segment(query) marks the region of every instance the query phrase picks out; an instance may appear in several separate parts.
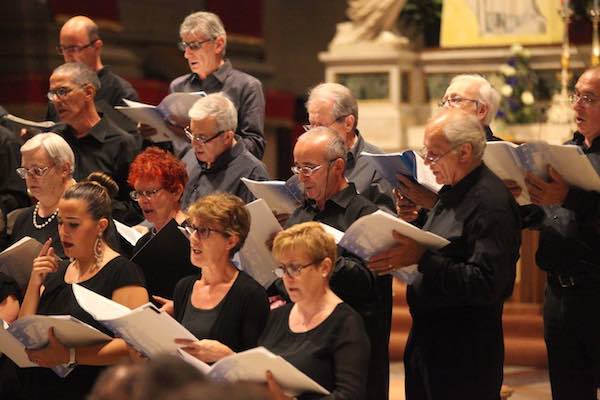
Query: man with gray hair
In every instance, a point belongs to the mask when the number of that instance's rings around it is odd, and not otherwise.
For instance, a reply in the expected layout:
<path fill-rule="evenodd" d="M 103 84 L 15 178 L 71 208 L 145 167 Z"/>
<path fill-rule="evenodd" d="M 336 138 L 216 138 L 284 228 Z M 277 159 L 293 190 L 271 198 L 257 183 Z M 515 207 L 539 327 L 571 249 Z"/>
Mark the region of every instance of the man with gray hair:
<path fill-rule="evenodd" d="M 439 183 L 444 185 L 439 193 L 439 200 L 429 213 L 423 228 L 448 239 L 450 244 L 439 250 L 427 250 L 411 239 L 395 232 L 396 245 L 372 258 L 370 262 L 371 269 L 379 273 L 388 273 L 396 269 L 417 264 L 419 275 L 407 288 L 407 298 L 413 322 L 404 355 L 406 400 L 421 399 L 446 399 L 458 396 L 462 399 L 498 400 L 502 382 L 504 352 L 502 326 L 503 303 L 512 293 L 521 237 L 519 209 L 513 197 L 501 180 L 481 162 L 486 143 L 483 130 L 477 118 L 464 110 L 451 108 L 442 110 L 430 120 L 425 129 L 423 157 Z"/>
<path fill-rule="evenodd" d="M 364 140 L 357 129 L 358 119 L 358 105 L 356 99 L 349 88 L 337 83 L 321 83 L 310 90 L 306 106 L 309 116 L 309 125 L 305 125 L 305 130 L 319 126 L 326 126 L 337 132 L 344 141 L 348 150 L 345 174 L 346 178 L 355 185 L 357 191 L 382 208 L 393 211 L 394 207 L 391 184 L 361 155 L 362 151 L 381 154 L 382 150 Z"/>
<path fill-rule="evenodd" d="M 255 157 L 246 149 L 239 136 L 235 134 L 238 114 L 232 101 L 224 93 L 214 93 L 198 100 L 189 111 L 191 122 L 186 134 L 192 143 L 192 148 L 184 157 L 187 168 L 189 179 L 182 197 L 182 208 L 186 208 L 200 197 L 215 192 L 226 192 L 236 195 L 246 202 L 254 201 L 254 197 L 241 180 L 242 176 L 254 180 L 269 180 L 268 174 L 263 163 Z"/>
<path fill-rule="evenodd" d="M 341 231 L 346 231 L 354 221 L 363 216 L 377 211 L 377 206 L 366 198 L 358 193 L 353 183 L 345 178 L 347 149 L 343 138 L 333 129 L 323 126 L 319 126 L 309 130 L 299 137 L 293 151 L 294 161 L 292 172 L 296 174 L 304 189 L 306 201 L 292 213 L 286 223 L 286 227 L 309 221 L 317 221 L 331 226 Z M 367 399 L 388 399 L 389 357 L 388 353 L 391 311 L 391 292 L 381 293 L 377 283 L 377 277 L 365 266 L 365 261 L 343 249 L 339 249 L 339 256 L 330 282 L 332 290 L 343 300 L 350 305 L 363 317 L 367 334 L 371 344 L 371 354 L 369 365 L 364 369 L 368 371 L 367 384 Z"/>
<path fill-rule="evenodd" d="M 496 141 L 503 140 L 493 135 L 490 126 L 498 110 L 501 97 L 497 90 L 481 75 L 473 74 L 463 74 L 453 77 L 439 105 L 444 108 L 458 108 L 476 117 L 485 132 L 485 141 Z M 398 176 L 399 183 L 397 197 L 399 215 L 408 220 L 418 217 L 418 208 L 431 209 L 437 200 L 436 194 L 403 176 Z M 517 190 L 513 186 L 510 190 Z"/>
<path fill-rule="evenodd" d="M 169 88 L 170 92 L 194 92 L 203 91 L 208 94 L 222 91 L 233 103 L 237 111 L 238 124 L 235 132 L 241 139 L 248 150 L 259 159 L 263 157 L 265 146 L 264 133 L 265 101 L 261 82 L 255 78 L 233 68 L 230 61 L 225 59 L 227 36 L 222 22 L 217 15 L 209 12 L 195 12 L 186 17 L 180 27 L 180 38 L 179 49 L 184 52 L 184 56 L 188 63 L 191 73 L 179 77 L 172 81 Z"/>
<path fill-rule="evenodd" d="M 73 176 L 76 181 L 84 179 L 92 172 L 103 172 L 111 176 L 119 186 L 118 202 L 114 203 L 114 217 L 123 222 L 133 224 L 141 222 L 141 215 L 129 198 L 130 189 L 127 183 L 129 165 L 140 148 L 134 137 L 116 126 L 105 116 L 100 116 L 97 111 L 94 99 L 99 83 L 96 73 L 83 63 L 73 62 L 61 65 L 54 70 L 50 78 L 50 89 L 48 93 L 48 98 L 53 104 L 59 116 L 61 124 L 54 127 L 53 131 L 61 135 L 71 147 L 75 155 L 75 170 Z"/>

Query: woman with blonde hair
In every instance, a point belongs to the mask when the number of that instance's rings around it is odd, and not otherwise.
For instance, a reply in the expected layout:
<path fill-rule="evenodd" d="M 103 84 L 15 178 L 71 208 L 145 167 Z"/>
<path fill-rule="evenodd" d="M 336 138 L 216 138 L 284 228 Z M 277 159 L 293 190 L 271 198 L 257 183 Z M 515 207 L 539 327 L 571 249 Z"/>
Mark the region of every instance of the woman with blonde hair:
<path fill-rule="evenodd" d="M 351 307 L 344 303 L 329 287 L 329 281 L 336 261 L 336 243 L 318 222 L 307 222 L 295 225 L 277 234 L 273 243 L 273 254 L 279 264 L 275 272 L 281 278 L 292 302 L 272 311 L 265 329 L 258 342 L 272 352 L 281 356 L 330 392 L 329 399 L 365 399 L 367 371 L 370 350 L 362 319 Z M 266 379 L 276 399 L 288 399 L 269 372 Z M 311 393 L 304 393 L 299 398 L 304 399 L 322 397 Z"/>

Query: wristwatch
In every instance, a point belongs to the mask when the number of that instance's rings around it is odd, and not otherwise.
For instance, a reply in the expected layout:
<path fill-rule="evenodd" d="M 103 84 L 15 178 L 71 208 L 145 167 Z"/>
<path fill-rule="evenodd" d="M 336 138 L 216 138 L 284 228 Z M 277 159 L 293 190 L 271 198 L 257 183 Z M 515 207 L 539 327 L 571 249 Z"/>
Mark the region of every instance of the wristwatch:
<path fill-rule="evenodd" d="M 69 348 L 69 361 L 66 367 L 73 368 L 77 365 L 76 358 L 76 348 L 72 347 L 73 348 Z"/>

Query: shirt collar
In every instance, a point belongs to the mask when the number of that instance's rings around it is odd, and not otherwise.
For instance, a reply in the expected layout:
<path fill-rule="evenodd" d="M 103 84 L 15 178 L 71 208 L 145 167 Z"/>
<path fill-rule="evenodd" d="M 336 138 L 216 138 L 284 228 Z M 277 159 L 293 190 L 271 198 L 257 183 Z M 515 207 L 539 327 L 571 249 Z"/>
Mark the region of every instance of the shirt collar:
<path fill-rule="evenodd" d="M 208 75 L 206 79 L 212 77 L 222 84 L 223 84 L 226 79 L 232 70 L 232 66 L 230 60 L 224 60 L 223 64 L 215 71 Z M 190 79 L 192 82 L 196 81 L 200 82 L 204 81 L 196 73 L 192 73 Z"/>
<path fill-rule="evenodd" d="M 479 179 L 484 167 L 484 163 L 482 163 L 453 186 L 445 185 L 441 188 L 438 194 L 441 203 L 448 206 L 452 206 L 460 202 L 468 191 Z"/>
<path fill-rule="evenodd" d="M 347 160 L 346 162 L 348 167 L 352 167 L 360 156 L 360 154 L 364 148 L 364 140 L 360 134 L 358 130 L 355 130 L 355 134 L 356 138 L 355 142 L 349 150 L 347 154 Z"/>
<path fill-rule="evenodd" d="M 596 137 L 592 142 L 592 144 L 588 149 L 585 143 L 585 139 L 584 135 L 577 131 L 576 131 L 573 136 L 572 143 L 573 141 L 576 145 L 584 147 L 583 148 L 585 153 L 593 153 L 600 152 L 600 136 Z"/>
<path fill-rule="evenodd" d="M 324 210 L 319 210 L 316 203 L 313 199 L 306 199 L 304 203 L 304 207 L 317 212 L 323 211 L 328 208 L 332 206 L 337 206 L 345 210 L 349 205 L 351 201 L 358 193 L 353 183 L 349 182 L 347 187 L 343 189 L 334 195 L 325 202 Z"/>
<path fill-rule="evenodd" d="M 100 121 L 89 130 L 86 135 L 78 138 L 75 134 L 72 126 L 65 124 L 64 132 L 69 134 L 71 136 L 76 140 L 82 140 L 85 138 L 90 137 L 96 139 L 99 143 L 103 143 L 106 141 L 106 137 L 107 133 L 110 128 L 108 118 L 99 112 L 100 117 Z"/>
<path fill-rule="evenodd" d="M 215 173 L 226 169 L 230 163 L 242 153 L 245 149 L 245 147 L 240 136 L 235 135 L 236 143 L 230 148 L 226 150 L 216 158 L 215 162 L 209 167 L 204 162 L 197 160 L 203 172 L 208 173 Z"/>

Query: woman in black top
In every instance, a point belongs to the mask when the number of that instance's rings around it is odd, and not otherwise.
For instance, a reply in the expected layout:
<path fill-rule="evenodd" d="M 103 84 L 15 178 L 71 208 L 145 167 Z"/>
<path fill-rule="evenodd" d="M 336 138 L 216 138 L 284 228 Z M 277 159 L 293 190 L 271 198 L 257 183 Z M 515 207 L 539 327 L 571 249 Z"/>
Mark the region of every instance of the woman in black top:
<path fill-rule="evenodd" d="M 65 190 L 76 182 L 71 178 L 74 170 L 74 154 L 67 142 L 60 136 L 54 133 L 44 133 L 33 137 L 21 146 L 21 167 L 16 170 L 19 176 L 25 180 L 28 192 L 32 196 L 39 201 L 33 206 L 25 209 L 19 213 L 15 221 L 11 236 L 11 244 L 26 236 L 32 237 L 43 244 L 49 238 L 53 238 L 53 246 L 55 253 L 58 257 L 65 257 L 58 233 L 57 215 L 59 201 Z"/>
<path fill-rule="evenodd" d="M 187 276 L 196 274 L 197 268 L 190 263 L 189 252 L 189 241 L 176 229 L 186 224 L 187 216 L 181 209 L 181 197 L 188 178 L 184 164 L 170 153 L 155 147 L 149 147 L 135 158 L 130 167 L 128 182 L 134 189 L 130 194 L 131 198 L 136 201 L 141 209 L 146 220 L 152 224 L 152 229 L 138 240 L 133 249 L 134 260 L 142 269 L 145 275 L 147 287 L 150 294 L 154 296 L 157 302 L 167 301 L 162 297 L 171 297 L 178 281 Z M 154 242 L 148 243 L 155 238 Z M 144 247 L 143 251 L 138 253 Z"/>
<path fill-rule="evenodd" d="M 329 289 L 329 281 L 336 256 L 336 243 L 317 222 L 308 222 L 293 226 L 279 233 L 273 242 L 273 254 L 280 264 L 275 273 L 282 278 L 287 291 L 294 304 L 288 304 L 273 311 L 258 344 L 281 356 L 330 392 L 328 396 L 306 393 L 301 394 L 300 399 L 311 399 L 318 398 L 359 400 L 365 398 L 367 371 L 370 350 L 368 340 L 361 317 Z M 267 374 L 270 389 L 276 399 L 288 399 L 271 375 Z"/>
<path fill-rule="evenodd" d="M 235 196 L 223 193 L 206 196 L 195 202 L 187 211 L 192 223 L 186 228 L 190 234 L 192 264 L 202 269 L 200 276 L 185 278 L 177 284 L 174 295 L 174 317 L 200 340 L 176 340 L 181 344 L 183 349 L 204 362 L 214 362 L 227 355 L 255 347 L 268 317 L 269 307 L 266 291 L 246 273 L 237 269 L 231 261 L 232 256 L 243 246 L 250 227 L 250 218 L 242 200 Z"/>
<path fill-rule="evenodd" d="M 121 256 L 107 245 L 105 236 L 109 222 L 111 203 L 108 191 L 98 182 L 84 181 L 68 188 L 58 204 L 59 234 L 65 253 L 72 261 L 62 263 L 57 260 L 51 239 L 46 241 L 38 257 L 34 260 L 32 272 L 19 317 L 35 314 L 56 315 L 69 314 L 101 330 L 107 331 L 78 305 L 71 288 L 71 283 L 77 283 L 99 294 L 131 308 L 144 304 L 148 299 L 142 276 L 136 265 Z M 21 381 L 29 399 L 81 399 L 88 392 L 100 370 L 98 366 L 112 364 L 129 355 L 124 341 L 117 339 L 99 345 L 71 348 L 64 347 L 49 330 L 50 339 L 45 348 L 27 351 L 30 360 L 45 368 L 32 368 L 20 370 Z M 60 365 L 79 364 L 66 378 L 60 378 L 48 368 Z"/>

